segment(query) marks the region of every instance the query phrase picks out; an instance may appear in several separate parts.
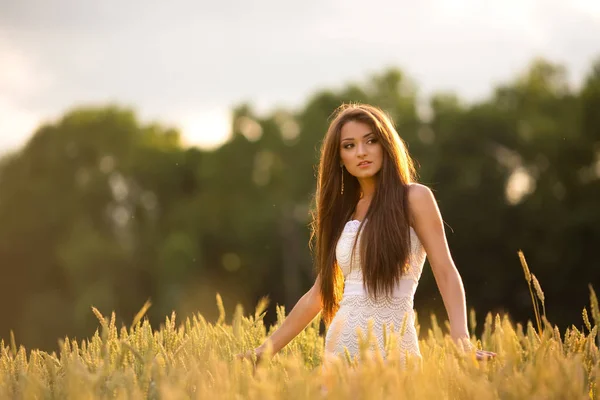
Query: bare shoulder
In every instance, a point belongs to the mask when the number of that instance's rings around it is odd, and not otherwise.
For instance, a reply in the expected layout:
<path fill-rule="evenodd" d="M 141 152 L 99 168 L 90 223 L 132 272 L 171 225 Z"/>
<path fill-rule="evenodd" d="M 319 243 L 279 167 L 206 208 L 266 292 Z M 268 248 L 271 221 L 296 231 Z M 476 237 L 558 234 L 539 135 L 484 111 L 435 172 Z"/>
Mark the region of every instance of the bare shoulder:
<path fill-rule="evenodd" d="M 410 207 L 417 207 L 424 202 L 436 201 L 435 200 L 432 190 L 428 187 L 422 184 L 417 183 L 413 183 L 408 186 L 408 199 Z"/>
<path fill-rule="evenodd" d="M 408 186 L 408 204 L 411 220 L 415 220 L 420 214 L 427 213 L 436 212 L 437 208 L 435 197 L 431 189 L 423 184 L 413 183 Z"/>

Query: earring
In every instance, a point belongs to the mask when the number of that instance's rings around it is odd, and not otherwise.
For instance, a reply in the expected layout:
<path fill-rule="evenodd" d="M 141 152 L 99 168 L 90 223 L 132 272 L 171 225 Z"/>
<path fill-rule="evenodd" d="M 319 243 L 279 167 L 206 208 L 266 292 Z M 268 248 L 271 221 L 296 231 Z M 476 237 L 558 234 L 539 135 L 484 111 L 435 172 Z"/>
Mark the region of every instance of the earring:
<path fill-rule="evenodd" d="M 344 174 L 343 169 L 343 165 L 341 165 L 341 193 L 343 196 L 344 188 L 344 180 L 343 178 Z"/>

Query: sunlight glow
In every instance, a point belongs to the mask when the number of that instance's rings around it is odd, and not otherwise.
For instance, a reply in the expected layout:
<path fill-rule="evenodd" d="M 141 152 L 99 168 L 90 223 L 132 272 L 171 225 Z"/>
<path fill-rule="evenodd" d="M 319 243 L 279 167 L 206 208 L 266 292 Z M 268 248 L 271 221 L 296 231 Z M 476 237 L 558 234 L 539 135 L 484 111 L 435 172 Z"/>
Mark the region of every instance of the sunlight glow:
<path fill-rule="evenodd" d="M 3 117 L 0 120 L 0 155 L 7 151 L 15 150 L 24 144 L 26 140 L 35 130 L 40 122 L 38 117 L 25 109 L 18 108 L 10 104 L 10 102 L 0 97 L 0 113 Z"/>
<path fill-rule="evenodd" d="M 230 138 L 231 134 L 231 112 L 226 109 L 217 108 L 204 110 L 200 108 L 198 111 L 189 112 L 185 112 L 176 117 L 176 125 L 180 126 L 184 146 L 197 146 L 205 150 L 210 150 L 218 148 Z"/>
<path fill-rule="evenodd" d="M 526 195 L 531 194 L 535 189 L 535 180 L 527 170 L 522 167 L 517 167 L 512 173 L 507 182 L 505 190 L 506 198 L 510 204 L 515 205 L 522 201 Z"/>

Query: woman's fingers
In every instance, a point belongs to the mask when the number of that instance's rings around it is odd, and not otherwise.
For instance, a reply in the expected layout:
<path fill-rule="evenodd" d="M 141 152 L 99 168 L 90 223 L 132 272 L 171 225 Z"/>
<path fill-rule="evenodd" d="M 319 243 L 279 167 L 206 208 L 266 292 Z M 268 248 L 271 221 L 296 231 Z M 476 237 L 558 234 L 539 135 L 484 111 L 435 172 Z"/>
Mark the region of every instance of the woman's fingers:
<path fill-rule="evenodd" d="M 251 354 L 253 354 L 249 351 L 248 351 L 244 353 L 239 353 L 235 355 L 235 358 L 239 360 L 248 359 L 250 359 L 251 361 L 252 357 Z"/>
<path fill-rule="evenodd" d="M 249 350 L 244 353 L 239 353 L 235 355 L 235 358 L 239 360 L 247 359 L 252 362 L 254 361 L 254 358 L 256 358 L 256 364 L 260 363 L 262 359 L 262 352 L 254 350 Z"/>
<path fill-rule="evenodd" d="M 495 357 L 496 355 L 496 353 L 484 350 L 477 350 L 476 353 L 476 358 L 479 360 L 487 360 Z"/>

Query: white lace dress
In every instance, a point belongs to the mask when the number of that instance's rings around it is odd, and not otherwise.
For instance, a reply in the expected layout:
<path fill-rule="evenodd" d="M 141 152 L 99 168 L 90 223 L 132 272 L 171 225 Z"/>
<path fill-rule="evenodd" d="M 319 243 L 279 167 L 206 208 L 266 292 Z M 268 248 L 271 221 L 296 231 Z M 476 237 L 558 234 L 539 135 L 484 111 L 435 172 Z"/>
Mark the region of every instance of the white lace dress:
<path fill-rule="evenodd" d="M 357 330 L 361 330 L 366 338 L 370 318 L 373 324 L 373 333 L 382 356 L 386 357 L 386 345 L 383 337 L 390 338 L 384 332 L 384 327 L 389 334 L 391 327 L 398 337 L 397 346 L 402 357 L 408 354 L 420 357 L 418 338 L 414 323 L 415 316 L 413 308 L 413 300 L 424 265 L 426 254 L 414 230 L 410 227 L 411 241 L 410 265 L 407 273 L 402 276 L 391 297 L 380 297 L 375 301 L 365 293 L 363 286 L 363 279 L 360 260 L 360 234 L 351 264 L 351 253 L 355 238 L 361 221 L 352 220 L 346 223 L 336 247 L 336 258 L 344 276 L 344 291 L 339 310 L 334 317 L 327 332 L 325 342 L 325 355 L 346 357 L 346 348 L 351 358 L 358 356 L 359 352 L 359 344 Z"/>

